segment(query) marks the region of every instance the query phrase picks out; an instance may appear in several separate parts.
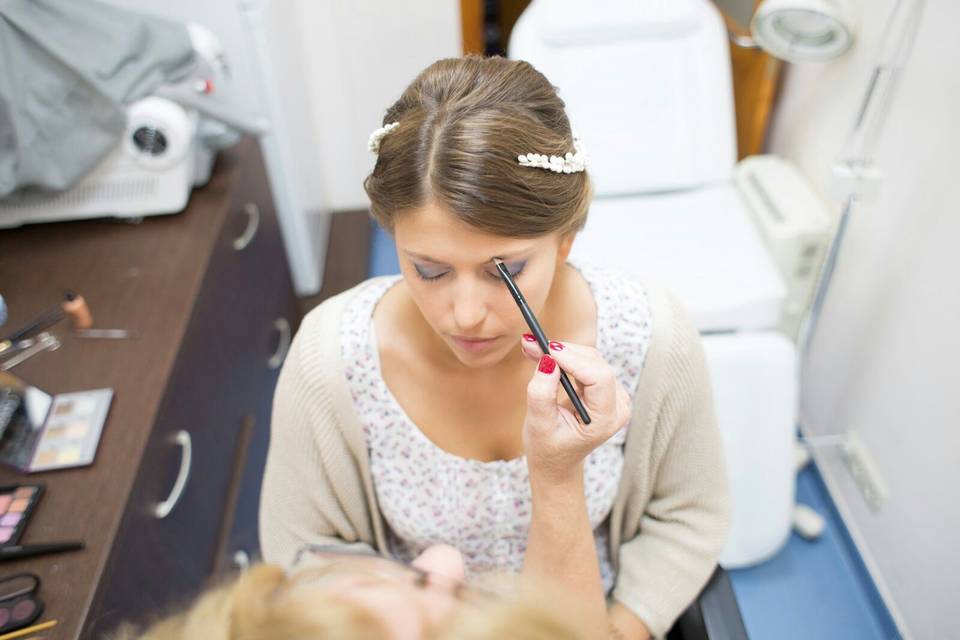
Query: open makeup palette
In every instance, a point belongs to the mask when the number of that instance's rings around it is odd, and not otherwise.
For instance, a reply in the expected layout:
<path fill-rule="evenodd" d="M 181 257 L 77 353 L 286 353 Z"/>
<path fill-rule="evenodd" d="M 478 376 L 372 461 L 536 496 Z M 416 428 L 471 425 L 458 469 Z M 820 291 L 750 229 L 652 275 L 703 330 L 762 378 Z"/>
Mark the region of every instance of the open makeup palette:
<path fill-rule="evenodd" d="M 15 485 L 11 486 L 0 486 L 0 546 L 16 544 L 21 536 L 29 518 L 43 492 L 43 485 Z"/>
<path fill-rule="evenodd" d="M 60 394 L 52 396 L 7 374 L 0 374 L 0 461 L 21 471 L 29 473 L 89 465 L 94 460 L 101 433 L 113 396 L 113 389 L 100 389 Z"/>

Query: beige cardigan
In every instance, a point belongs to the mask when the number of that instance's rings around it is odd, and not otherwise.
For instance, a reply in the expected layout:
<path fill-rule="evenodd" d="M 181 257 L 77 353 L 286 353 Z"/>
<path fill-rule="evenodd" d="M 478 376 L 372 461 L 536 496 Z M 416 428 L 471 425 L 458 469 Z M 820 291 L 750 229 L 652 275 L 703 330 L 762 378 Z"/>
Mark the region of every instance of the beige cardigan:
<path fill-rule="evenodd" d="M 628 432 L 622 478 L 610 518 L 610 556 L 619 571 L 613 597 L 636 613 L 655 637 L 664 634 L 702 588 L 714 568 L 728 530 L 729 502 L 721 442 L 714 415 L 711 390 L 699 335 L 671 295 L 647 287 L 654 327 L 633 406 L 633 415 Z M 386 525 L 379 510 L 362 427 L 353 406 L 341 359 L 340 322 L 346 302 L 371 280 L 322 303 L 305 317 L 280 374 L 274 401 L 271 440 L 261 498 L 260 533 L 264 560 L 287 566 L 298 549 L 306 543 L 326 544 L 359 543 L 386 553 Z"/>

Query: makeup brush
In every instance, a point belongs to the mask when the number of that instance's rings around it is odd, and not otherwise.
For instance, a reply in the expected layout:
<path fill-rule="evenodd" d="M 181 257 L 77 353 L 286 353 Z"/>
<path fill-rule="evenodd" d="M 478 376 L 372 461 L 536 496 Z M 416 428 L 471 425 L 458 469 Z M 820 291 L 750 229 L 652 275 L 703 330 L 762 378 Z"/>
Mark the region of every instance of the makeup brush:
<path fill-rule="evenodd" d="M 512 279 L 506 266 L 500 258 L 492 258 L 501 277 L 505 282 L 529 328 L 536 339 L 544 354 L 549 354 L 549 343 L 536 318 L 519 289 Z M 565 372 L 561 368 L 560 375 L 560 382 L 583 423 L 590 424 L 591 420 L 585 408 Z"/>
<path fill-rule="evenodd" d="M 36 317 L 29 323 L 6 337 L 0 344 L 0 354 L 9 349 L 17 342 L 47 328 L 61 321 L 64 317 L 69 316 L 75 328 L 80 329 L 88 329 L 93 325 L 92 315 L 83 297 L 75 292 L 69 290 L 65 292 L 63 301 L 47 310 Z"/>

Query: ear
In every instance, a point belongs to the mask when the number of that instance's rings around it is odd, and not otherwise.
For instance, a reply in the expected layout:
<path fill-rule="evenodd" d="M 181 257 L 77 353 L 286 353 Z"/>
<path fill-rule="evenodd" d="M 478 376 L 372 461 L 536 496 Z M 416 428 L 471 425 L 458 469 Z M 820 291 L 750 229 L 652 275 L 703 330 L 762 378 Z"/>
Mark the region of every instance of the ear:
<path fill-rule="evenodd" d="M 557 260 L 557 264 L 558 266 L 564 263 L 567 259 L 570 253 L 576 235 L 576 231 L 570 231 L 560 237 L 560 242 L 558 247 Z"/>

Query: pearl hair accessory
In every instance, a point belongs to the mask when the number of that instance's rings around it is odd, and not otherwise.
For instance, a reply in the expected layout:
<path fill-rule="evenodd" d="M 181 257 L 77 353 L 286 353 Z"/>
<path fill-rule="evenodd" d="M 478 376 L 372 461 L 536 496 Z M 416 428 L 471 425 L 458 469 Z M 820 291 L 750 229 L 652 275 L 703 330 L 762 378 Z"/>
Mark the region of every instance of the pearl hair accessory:
<path fill-rule="evenodd" d="M 546 169 L 558 173 L 575 173 L 584 171 L 586 166 L 586 157 L 579 137 L 574 137 L 573 141 L 574 147 L 574 153 L 567 152 L 564 156 L 548 156 L 543 154 L 529 153 L 517 156 L 519 164 L 523 166 Z M 375 154 L 379 153 L 382 139 L 392 131 L 399 126 L 399 122 L 394 122 L 385 125 L 373 131 L 369 136 L 368 149 Z"/>
<path fill-rule="evenodd" d="M 399 122 L 392 122 L 377 129 L 370 134 L 368 144 L 368 150 L 377 155 L 379 152 L 381 141 L 384 137 L 394 129 L 399 126 Z"/>
<path fill-rule="evenodd" d="M 586 166 L 586 158 L 579 138 L 574 137 L 574 153 L 567 152 L 563 157 L 554 155 L 550 156 L 534 153 L 530 153 L 518 156 L 519 165 L 545 169 L 559 173 L 574 173 L 584 171 Z"/>

